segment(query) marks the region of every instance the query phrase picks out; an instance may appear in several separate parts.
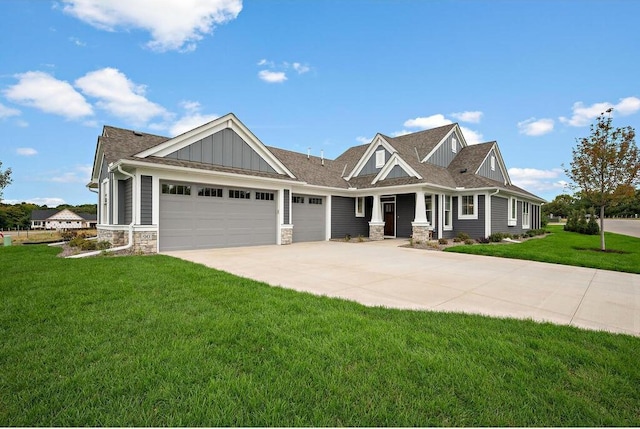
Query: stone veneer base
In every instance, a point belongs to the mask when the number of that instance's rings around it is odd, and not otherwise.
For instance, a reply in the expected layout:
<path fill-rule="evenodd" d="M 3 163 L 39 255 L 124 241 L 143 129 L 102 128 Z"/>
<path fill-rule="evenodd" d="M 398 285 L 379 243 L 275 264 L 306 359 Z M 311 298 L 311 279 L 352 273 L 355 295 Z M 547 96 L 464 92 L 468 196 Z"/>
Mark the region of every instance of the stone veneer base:
<path fill-rule="evenodd" d="M 287 245 L 292 244 L 293 228 L 293 226 L 286 225 L 282 225 L 284 226 L 281 226 L 281 245 Z"/>
<path fill-rule="evenodd" d="M 412 225 L 412 237 L 414 241 L 426 242 L 431 239 L 432 231 L 430 226 L 424 225 Z"/>
<path fill-rule="evenodd" d="M 376 223 L 370 222 L 369 225 L 369 239 L 372 241 L 379 241 L 384 240 L 384 223 Z"/>

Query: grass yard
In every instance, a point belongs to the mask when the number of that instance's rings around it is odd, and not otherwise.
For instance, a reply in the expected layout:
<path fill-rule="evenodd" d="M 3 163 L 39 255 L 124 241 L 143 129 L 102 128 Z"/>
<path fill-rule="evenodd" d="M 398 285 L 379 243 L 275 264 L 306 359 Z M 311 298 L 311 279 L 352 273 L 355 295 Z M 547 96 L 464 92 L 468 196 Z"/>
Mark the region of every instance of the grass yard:
<path fill-rule="evenodd" d="M 639 426 L 640 422 L 640 368 L 637 362 L 640 338 L 524 321 L 487 318 L 478 316 L 383 309 L 276 288 L 166 256 L 102 257 L 72 260 L 55 257 L 59 250 L 43 246 L 16 246 L 0 249 L 0 426 Z"/>
<path fill-rule="evenodd" d="M 565 231 L 561 225 L 552 225 L 547 227 L 551 234 L 543 238 L 531 239 L 519 244 L 503 244 L 467 245 L 451 247 L 445 250 L 453 252 L 522 259 L 576 266 L 595 268 L 640 274 L 640 238 L 605 232 L 605 240 L 607 252 L 600 252 L 600 235 L 591 236 Z"/>

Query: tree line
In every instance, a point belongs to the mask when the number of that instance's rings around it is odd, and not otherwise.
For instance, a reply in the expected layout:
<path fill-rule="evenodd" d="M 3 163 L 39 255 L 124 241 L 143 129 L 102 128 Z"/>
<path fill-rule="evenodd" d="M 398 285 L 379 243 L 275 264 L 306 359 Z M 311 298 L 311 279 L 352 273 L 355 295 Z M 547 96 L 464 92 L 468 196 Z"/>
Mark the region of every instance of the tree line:
<path fill-rule="evenodd" d="M 56 207 L 48 207 L 46 204 L 41 206 L 36 204 L 22 202 L 23 203 L 11 205 L 0 203 L 0 230 L 21 229 L 26 229 L 30 228 L 32 211 L 37 210 L 55 209 L 58 210 L 68 209 L 76 213 L 82 213 L 97 214 L 97 204 L 87 204 L 75 205 L 63 204 Z"/>

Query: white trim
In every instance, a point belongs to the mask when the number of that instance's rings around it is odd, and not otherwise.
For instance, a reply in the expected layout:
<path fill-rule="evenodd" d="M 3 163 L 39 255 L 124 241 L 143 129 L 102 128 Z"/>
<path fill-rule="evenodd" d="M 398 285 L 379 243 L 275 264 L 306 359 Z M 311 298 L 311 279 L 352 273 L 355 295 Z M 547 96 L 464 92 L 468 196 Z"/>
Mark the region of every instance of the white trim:
<path fill-rule="evenodd" d="M 375 167 L 377 168 L 381 168 L 386 164 L 386 160 L 385 158 L 386 154 L 386 150 L 384 149 L 377 149 L 375 152 Z"/>
<path fill-rule="evenodd" d="M 498 167 L 499 167 L 502 174 L 505 179 L 504 184 L 508 185 L 512 184 L 505 164 L 496 141 L 493 144 L 491 148 L 487 154 L 474 173 L 478 174 L 480 170 L 485 163 L 492 154 L 496 157 Z"/>
<path fill-rule="evenodd" d="M 522 201 L 522 229 L 530 229 L 531 227 L 531 203 L 527 201 Z M 526 206 L 528 210 L 525 217 L 525 206 Z"/>
<path fill-rule="evenodd" d="M 273 168 L 278 174 L 285 174 L 294 179 L 295 177 L 292 172 L 274 155 L 267 148 L 236 116 L 230 113 L 215 120 L 189 131 L 151 148 L 134 155 L 136 158 L 145 158 L 149 156 L 163 157 L 213 134 L 228 128 L 235 132 Z"/>
<path fill-rule="evenodd" d="M 355 217 L 360 218 L 365 217 L 365 197 L 363 196 L 358 196 L 356 197 L 355 198 Z M 359 202 L 361 202 L 360 208 L 361 210 L 358 209 Z"/>
<path fill-rule="evenodd" d="M 356 164 L 353 169 L 345 179 L 349 181 L 352 177 L 357 176 L 364 167 L 375 151 L 380 146 L 386 149 L 389 153 L 394 154 L 396 151 L 382 136 L 381 134 L 377 134 L 375 138 L 372 141 L 369 146 Z"/>
<path fill-rule="evenodd" d="M 458 211 L 457 216 L 458 220 L 478 220 L 478 194 L 474 193 L 473 194 L 469 193 L 462 193 L 457 196 Z M 462 208 L 463 204 L 462 203 L 463 197 L 468 197 L 473 196 L 473 214 L 462 214 Z"/>
<path fill-rule="evenodd" d="M 449 194 L 442 194 L 443 198 L 442 205 L 442 226 L 443 224 L 442 231 L 453 231 L 453 195 Z M 446 212 L 445 208 L 447 199 L 450 203 L 450 207 L 449 214 L 450 225 L 446 225 L 445 221 L 447 220 Z"/>
<path fill-rule="evenodd" d="M 516 226 L 517 224 L 517 203 L 518 201 L 516 197 L 510 196 L 508 199 L 508 203 L 507 210 L 508 208 L 507 219 L 507 225 L 510 226 Z M 513 209 L 513 205 L 515 202 L 515 210 Z"/>
<path fill-rule="evenodd" d="M 410 166 L 395 152 L 389 159 L 385 165 L 376 176 L 371 183 L 372 185 L 377 183 L 379 181 L 384 180 L 396 165 L 400 166 L 409 176 L 415 177 L 422 180 L 422 176 Z"/>

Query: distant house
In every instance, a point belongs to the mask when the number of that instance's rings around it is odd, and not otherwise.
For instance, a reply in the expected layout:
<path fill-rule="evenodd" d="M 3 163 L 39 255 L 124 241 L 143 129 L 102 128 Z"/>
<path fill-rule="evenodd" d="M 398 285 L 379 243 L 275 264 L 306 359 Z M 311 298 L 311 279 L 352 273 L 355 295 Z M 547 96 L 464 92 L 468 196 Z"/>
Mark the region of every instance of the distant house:
<path fill-rule="evenodd" d="M 377 134 L 369 144 L 352 147 L 333 160 L 266 146 L 232 113 L 172 138 L 106 126 L 98 139 L 89 187 L 98 193 L 98 237 L 115 245 L 131 242 L 135 250 L 152 253 L 173 250 L 291 243 L 362 236 L 374 240 L 397 237 L 411 237 L 415 240 L 434 238 L 450 239 L 463 232 L 478 239 L 499 232 L 521 233 L 540 227 L 542 198 L 513 185 L 496 141 L 473 145 L 467 143 L 459 126 L 454 124 L 396 137 Z"/>
<path fill-rule="evenodd" d="M 31 215 L 31 229 L 57 230 L 95 228 L 97 224 L 97 214 L 75 213 L 68 209 L 59 210 L 55 209 L 48 209 L 46 210 L 34 210 Z"/>

